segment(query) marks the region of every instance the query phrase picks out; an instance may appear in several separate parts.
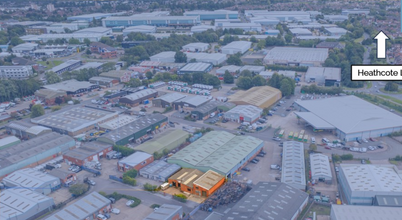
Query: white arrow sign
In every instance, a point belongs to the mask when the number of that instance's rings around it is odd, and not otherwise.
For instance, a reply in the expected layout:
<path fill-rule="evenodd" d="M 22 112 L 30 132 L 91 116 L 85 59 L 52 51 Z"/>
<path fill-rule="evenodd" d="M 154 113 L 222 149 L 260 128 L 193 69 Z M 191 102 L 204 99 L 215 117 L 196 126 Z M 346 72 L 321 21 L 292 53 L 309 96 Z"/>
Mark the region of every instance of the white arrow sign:
<path fill-rule="evenodd" d="M 374 38 L 376 41 L 377 39 L 377 57 L 378 59 L 382 59 L 386 58 L 386 40 L 390 39 L 389 38 L 383 31 L 380 31 Z"/>

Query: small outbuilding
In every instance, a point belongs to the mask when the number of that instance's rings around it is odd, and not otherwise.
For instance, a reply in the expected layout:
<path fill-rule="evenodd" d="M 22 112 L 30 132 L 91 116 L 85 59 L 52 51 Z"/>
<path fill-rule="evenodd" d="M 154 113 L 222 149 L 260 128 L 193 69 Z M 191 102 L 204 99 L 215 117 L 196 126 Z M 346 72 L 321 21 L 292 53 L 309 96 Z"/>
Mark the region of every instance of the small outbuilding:
<path fill-rule="evenodd" d="M 117 167 L 119 171 L 121 171 L 125 172 L 129 170 L 134 169 L 138 171 L 141 169 L 154 161 L 154 159 L 153 155 L 147 153 L 141 152 L 135 152 L 129 156 L 117 162 Z"/>
<path fill-rule="evenodd" d="M 166 182 L 170 176 L 171 176 L 180 170 L 182 168 L 178 165 L 174 164 L 170 164 L 162 160 L 155 160 L 155 161 L 148 165 L 144 167 L 139 171 L 139 175 L 145 178 L 162 182 Z"/>

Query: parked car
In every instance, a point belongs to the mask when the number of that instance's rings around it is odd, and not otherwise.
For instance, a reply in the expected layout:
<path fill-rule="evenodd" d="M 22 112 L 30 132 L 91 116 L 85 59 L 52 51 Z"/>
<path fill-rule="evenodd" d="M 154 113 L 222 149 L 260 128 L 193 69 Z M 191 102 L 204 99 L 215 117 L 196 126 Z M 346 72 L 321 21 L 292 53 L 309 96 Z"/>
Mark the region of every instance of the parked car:
<path fill-rule="evenodd" d="M 110 212 L 117 215 L 120 214 L 120 210 L 116 208 L 112 208 Z"/>
<path fill-rule="evenodd" d="M 361 161 L 361 164 L 366 164 L 366 162 L 363 158 Z"/>
<path fill-rule="evenodd" d="M 377 140 L 373 138 L 369 138 L 370 141 L 374 142 L 378 141 Z"/>
<path fill-rule="evenodd" d="M 379 149 L 383 149 L 384 147 L 380 145 L 378 147 Z"/>
<path fill-rule="evenodd" d="M 363 138 L 362 137 L 362 141 L 365 143 L 368 143 L 367 139 Z"/>
<path fill-rule="evenodd" d="M 271 138 L 276 141 L 281 141 L 281 138 L 277 137 L 273 137 L 275 138 Z"/>
<path fill-rule="evenodd" d="M 108 219 L 112 218 L 111 217 L 109 213 L 104 213 L 104 216 Z"/>
<path fill-rule="evenodd" d="M 260 153 L 265 155 L 266 154 L 267 154 L 265 151 L 261 150 Z"/>
<path fill-rule="evenodd" d="M 268 113 L 267 115 L 269 116 L 273 116 L 272 113 Z"/>
<path fill-rule="evenodd" d="M 252 163 L 257 164 L 259 162 L 257 161 L 253 159 L 254 160 L 249 161 Z"/>
<path fill-rule="evenodd" d="M 331 150 L 331 147 L 327 146 L 325 146 L 325 149 Z"/>
<path fill-rule="evenodd" d="M 257 162 L 261 161 L 259 159 L 255 158 L 252 160 L 256 160 Z"/>
<path fill-rule="evenodd" d="M 240 132 L 241 135 L 245 135 L 245 132 Z"/>
<path fill-rule="evenodd" d="M 131 206 L 134 202 L 134 200 L 130 200 L 126 202 L 126 206 Z"/>
<path fill-rule="evenodd" d="M 335 171 L 338 172 L 339 172 L 339 167 L 335 166 Z"/>
<path fill-rule="evenodd" d="M 245 171 L 249 172 L 250 170 L 251 169 L 247 167 L 243 167 L 242 170 Z"/>
<path fill-rule="evenodd" d="M 106 216 L 101 214 L 98 214 L 97 217 L 99 220 L 107 220 Z"/>
<path fill-rule="evenodd" d="M 364 143 L 361 141 L 363 140 L 358 139 L 356 141 L 360 144 Z"/>
<path fill-rule="evenodd" d="M 261 153 L 257 154 L 258 157 L 264 157 L 265 155 Z"/>

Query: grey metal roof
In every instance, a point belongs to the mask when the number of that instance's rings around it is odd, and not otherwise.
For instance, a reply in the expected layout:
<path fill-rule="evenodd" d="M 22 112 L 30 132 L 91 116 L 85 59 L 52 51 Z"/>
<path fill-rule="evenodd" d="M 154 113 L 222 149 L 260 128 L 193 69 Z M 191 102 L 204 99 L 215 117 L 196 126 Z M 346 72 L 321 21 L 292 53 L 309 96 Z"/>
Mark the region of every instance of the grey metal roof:
<path fill-rule="evenodd" d="M 196 107 L 201 105 L 209 101 L 209 99 L 205 96 L 195 95 L 197 96 L 189 96 L 174 102 L 181 102 L 186 103 L 190 105 L 196 106 Z"/>
<path fill-rule="evenodd" d="M 395 207 L 402 207 L 402 196 L 398 195 L 376 195 L 375 198 L 375 205 L 378 206 Z"/>
<path fill-rule="evenodd" d="M 183 207 L 181 206 L 166 204 L 164 204 L 161 206 L 156 210 L 145 218 L 143 219 L 146 220 L 165 220 L 174 219 L 172 218 L 176 213 L 180 213 L 178 214 L 181 215 L 183 211 Z"/>
<path fill-rule="evenodd" d="M 45 219 L 48 220 L 79 220 L 84 219 L 98 212 L 102 208 L 110 204 L 110 200 L 96 192 L 93 192 L 89 194 L 70 205 L 64 208 L 60 211 Z"/>
<path fill-rule="evenodd" d="M 53 67 L 50 71 L 55 72 L 55 73 L 65 68 L 76 64 L 82 62 L 79 60 L 69 60 L 57 66 Z"/>
<path fill-rule="evenodd" d="M 310 79 L 310 78 L 314 78 L 323 76 L 328 80 L 332 80 L 341 81 L 341 68 L 322 67 L 309 67 L 305 75 L 306 81 Z"/>
<path fill-rule="evenodd" d="M 384 129 L 388 128 L 401 127 L 402 125 L 402 117 L 399 116 L 380 107 L 363 100 L 355 96 L 341 96 L 343 97 L 338 97 L 314 100 L 297 100 L 294 102 L 328 123 L 332 125 L 346 134 Z"/>
<path fill-rule="evenodd" d="M 76 69 L 74 70 L 77 71 L 84 69 L 97 68 L 101 67 L 104 63 L 98 62 L 88 62 L 84 64 Z"/>
<path fill-rule="evenodd" d="M 21 121 L 14 121 L 10 123 L 7 125 L 5 126 L 7 127 L 23 131 L 25 131 L 33 126 L 36 126 L 33 124 L 25 121 L 19 120 Z"/>
<path fill-rule="evenodd" d="M 267 54 L 264 58 L 264 61 L 267 60 L 281 61 L 292 62 L 323 62 L 327 59 L 328 55 L 328 49 L 324 48 L 309 48 L 287 47 L 274 47 L 273 49 L 269 50 Z"/>
<path fill-rule="evenodd" d="M 170 177 L 172 175 L 181 169 L 181 168 L 179 165 L 175 164 L 169 164 L 162 160 L 157 160 L 155 161 L 143 168 L 139 171 L 141 175 L 144 174 L 166 178 Z"/>
<path fill-rule="evenodd" d="M 277 182 L 259 182 L 239 201 L 235 205 L 221 220 L 230 220 L 247 219 L 252 220 L 256 219 L 261 220 L 287 220 L 292 219 L 293 216 L 301 210 L 304 205 L 307 204 L 308 194 L 286 184 Z"/>
<path fill-rule="evenodd" d="M 40 126 L 32 126 L 32 127 L 26 130 L 26 132 L 32 134 L 37 135 L 44 131 L 50 131 L 52 130 L 46 127 Z"/>
<path fill-rule="evenodd" d="M 138 151 L 125 158 L 121 159 L 118 163 L 119 164 L 126 164 L 133 167 L 145 161 L 149 158 L 153 157 L 153 155 L 143 152 Z"/>
<path fill-rule="evenodd" d="M 282 168 L 282 173 L 281 180 L 283 183 L 299 185 L 306 185 L 305 163 L 304 156 L 304 147 L 303 143 L 294 141 L 285 141 L 283 145 Z"/>
<path fill-rule="evenodd" d="M 329 157 L 323 154 L 322 154 L 316 153 L 318 154 L 310 154 L 310 158 L 311 174 L 313 177 L 316 176 L 323 176 L 328 177 L 332 179 L 332 173 L 329 161 Z"/>
<path fill-rule="evenodd" d="M 7 137 L 0 139 L 0 147 L 16 142 L 20 142 L 20 139 L 14 136 L 11 136 Z"/>
<path fill-rule="evenodd" d="M 95 84 L 85 81 L 78 81 L 74 79 L 70 79 L 72 80 L 63 81 L 58 83 L 47 85 L 42 86 L 47 89 L 56 90 L 56 91 L 59 90 L 69 92 L 74 92 L 81 89 L 85 89 L 89 88 Z"/>
<path fill-rule="evenodd" d="M 107 120 L 112 118 L 118 114 L 117 112 L 105 110 L 103 109 L 85 106 L 75 106 L 65 110 L 61 110 L 47 114 L 37 118 L 31 119 L 31 122 L 44 126 L 64 130 L 71 132 L 74 132 L 86 127 L 97 124 L 99 122 Z"/>
<path fill-rule="evenodd" d="M 9 219 L 11 215 L 11 217 L 16 217 L 21 216 L 22 218 L 17 219 L 23 219 L 24 214 L 28 214 L 24 216 L 26 217 L 30 213 L 34 213 L 28 217 L 30 217 L 38 211 L 51 207 L 54 203 L 53 198 L 45 196 L 37 192 L 26 189 L 7 189 L 0 192 L 0 219 Z"/>
<path fill-rule="evenodd" d="M 208 68 L 209 68 L 213 65 L 209 63 L 197 62 L 195 63 L 189 63 L 184 66 L 180 69 L 180 71 L 191 72 L 206 72 Z"/>
<path fill-rule="evenodd" d="M 378 220 L 382 219 L 387 220 L 400 220 L 402 215 L 402 208 L 389 207 L 369 206 L 345 205 L 334 205 L 334 203 L 331 207 L 331 220 L 362 220 L 360 219 L 369 220 Z"/>
<path fill-rule="evenodd" d="M 83 145 L 78 148 L 73 149 L 68 151 L 65 153 L 63 154 L 69 157 L 74 158 L 80 160 L 84 160 L 90 156 L 92 156 L 106 149 L 107 148 L 112 147 L 112 145 L 97 141 L 93 142 L 88 142 L 83 144 Z"/>
<path fill-rule="evenodd" d="M 102 136 L 102 137 L 98 138 L 98 140 L 106 139 L 111 140 L 114 142 L 116 142 L 136 133 L 154 124 L 162 121 L 167 119 L 167 117 L 163 115 L 159 114 L 151 114 L 140 118 L 137 120 L 131 123 L 117 129 L 109 132 Z"/>
<path fill-rule="evenodd" d="M 30 158 L 47 151 L 51 149 L 65 145 L 68 142 L 74 142 L 74 146 L 75 144 L 74 139 L 66 135 L 61 135 L 52 131 L 51 133 L 44 134 L 40 136 L 23 142 L 10 148 L 2 149 L 0 151 L 0 169 L 2 169 L 13 164 Z"/>
<path fill-rule="evenodd" d="M 192 112 L 199 112 L 203 114 L 208 113 L 215 108 L 220 107 L 218 106 L 223 106 L 228 108 L 229 109 L 235 107 L 235 104 L 227 102 L 214 101 L 210 101 L 200 106 L 195 108 Z"/>
<path fill-rule="evenodd" d="M 158 93 L 158 91 L 153 89 L 144 89 L 146 90 L 141 90 L 125 96 L 121 98 L 125 98 L 130 100 L 133 101 L 137 100 L 152 94 L 157 93 Z"/>
<path fill-rule="evenodd" d="M 36 188 L 49 188 L 52 186 L 57 186 L 60 182 L 58 178 L 33 169 L 31 168 L 25 168 L 27 169 L 22 169 L 14 172 L 10 174 L 3 179 L 7 186 L 13 187 L 18 186 L 32 190 L 36 190 Z"/>
<path fill-rule="evenodd" d="M 56 177 L 60 179 L 64 179 L 68 177 L 68 176 L 73 174 L 74 175 L 75 173 L 65 170 L 61 169 L 54 169 L 49 171 L 49 175 Z"/>
<path fill-rule="evenodd" d="M 225 115 L 228 114 L 228 115 L 232 114 L 236 114 L 247 117 L 251 118 L 255 118 L 256 115 L 260 116 L 262 114 L 263 110 L 263 109 L 260 108 L 252 105 L 238 105 L 225 113 Z"/>
<path fill-rule="evenodd" d="M 159 99 L 166 102 L 171 103 L 172 103 L 186 97 L 187 96 L 181 93 L 173 92 L 175 93 L 168 93 L 164 95 L 154 99 L 155 100 L 159 100 Z"/>
<path fill-rule="evenodd" d="M 310 112 L 294 112 L 295 114 L 306 121 L 316 129 L 335 129 L 335 127 L 329 123 L 322 119 L 316 115 Z"/>

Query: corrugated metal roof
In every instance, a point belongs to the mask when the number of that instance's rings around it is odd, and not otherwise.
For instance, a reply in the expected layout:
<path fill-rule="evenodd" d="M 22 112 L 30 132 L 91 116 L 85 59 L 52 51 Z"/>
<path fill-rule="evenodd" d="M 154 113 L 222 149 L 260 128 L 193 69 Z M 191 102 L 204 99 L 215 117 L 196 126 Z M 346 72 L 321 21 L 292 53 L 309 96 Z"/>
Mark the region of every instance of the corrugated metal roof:
<path fill-rule="evenodd" d="M 117 163 L 123 165 L 128 165 L 132 167 L 133 167 L 143 162 L 152 157 L 154 156 L 152 155 L 147 153 L 136 151 L 138 152 L 136 152 L 125 158 L 124 158 Z"/>
<path fill-rule="evenodd" d="M 5 146 L 12 143 L 16 142 L 20 142 L 20 139 L 14 136 L 11 136 L 7 137 L 0 139 L 0 147 Z"/>
<path fill-rule="evenodd" d="M 283 183 L 301 185 L 306 185 L 305 163 L 304 156 L 304 147 L 303 143 L 294 141 L 287 141 L 283 144 L 282 167 L 282 173 L 281 180 Z"/>
<path fill-rule="evenodd" d="M 12 173 L 5 177 L 3 180 L 7 186 L 13 187 L 15 186 L 19 186 L 30 190 L 34 190 L 34 191 L 38 188 L 50 188 L 58 185 L 60 182 L 59 178 L 49 175 L 31 168 L 27 168 L 25 169 L 19 170 Z"/>

